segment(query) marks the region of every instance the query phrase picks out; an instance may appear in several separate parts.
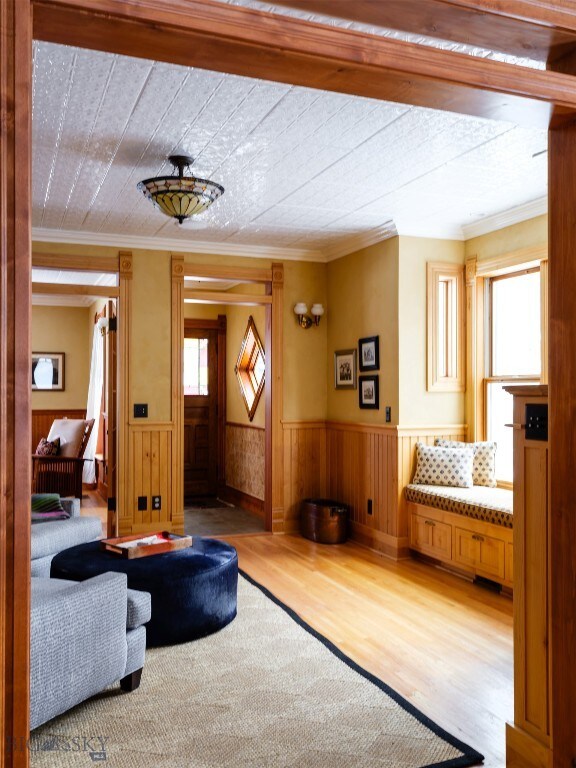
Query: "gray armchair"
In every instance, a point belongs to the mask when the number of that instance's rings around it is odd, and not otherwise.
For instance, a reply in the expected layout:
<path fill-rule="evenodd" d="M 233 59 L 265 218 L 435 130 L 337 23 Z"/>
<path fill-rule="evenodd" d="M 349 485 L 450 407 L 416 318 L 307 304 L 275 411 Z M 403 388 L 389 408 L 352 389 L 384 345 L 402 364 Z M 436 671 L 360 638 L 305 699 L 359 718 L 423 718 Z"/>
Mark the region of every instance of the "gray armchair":
<path fill-rule="evenodd" d="M 146 635 L 144 624 L 151 618 L 150 594 L 127 589 L 126 574 L 106 573 L 83 582 L 74 582 L 56 579 L 32 578 L 31 635 L 31 730 L 99 692 L 119 679 L 123 690 L 130 691 L 138 687 L 144 662 Z"/>
<path fill-rule="evenodd" d="M 31 577 L 49 577 L 51 562 L 54 556 L 64 549 L 83 543 L 96 540 L 102 537 L 102 523 L 98 517 L 80 516 L 80 503 L 78 499 L 70 499 L 61 498 L 60 503 L 70 515 L 69 520 L 55 520 L 47 522 L 33 522 L 31 529 Z"/>

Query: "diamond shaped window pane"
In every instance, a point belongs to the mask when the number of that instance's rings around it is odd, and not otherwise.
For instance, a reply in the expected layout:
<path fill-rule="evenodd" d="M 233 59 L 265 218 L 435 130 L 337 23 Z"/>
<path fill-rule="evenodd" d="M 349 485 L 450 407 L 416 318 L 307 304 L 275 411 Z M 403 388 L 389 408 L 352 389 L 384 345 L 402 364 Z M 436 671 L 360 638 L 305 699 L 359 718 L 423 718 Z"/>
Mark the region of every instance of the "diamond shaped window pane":
<path fill-rule="evenodd" d="M 250 316 L 235 368 L 237 378 L 250 421 L 253 420 L 265 382 L 265 356 L 264 349 L 252 316 Z"/>

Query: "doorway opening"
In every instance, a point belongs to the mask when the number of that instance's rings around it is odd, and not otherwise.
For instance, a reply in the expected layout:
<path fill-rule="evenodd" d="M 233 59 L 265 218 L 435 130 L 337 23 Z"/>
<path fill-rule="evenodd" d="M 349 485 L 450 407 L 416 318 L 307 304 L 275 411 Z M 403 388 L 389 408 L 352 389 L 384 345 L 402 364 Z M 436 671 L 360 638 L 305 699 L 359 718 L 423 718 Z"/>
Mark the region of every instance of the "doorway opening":
<path fill-rule="evenodd" d="M 225 306 L 211 307 L 212 313 L 218 313 L 216 319 L 185 316 L 184 323 L 183 356 L 184 446 L 184 528 L 186 533 L 215 536 L 265 532 L 264 511 L 265 437 L 265 416 L 254 408 L 245 415 L 241 411 L 240 394 L 236 379 L 238 333 L 248 309 Z M 185 314 L 204 314 L 207 308 L 192 304 L 185 304 Z M 229 316 L 232 345 L 228 343 L 227 336 Z M 256 416 L 257 425 L 250 424 Z"/>

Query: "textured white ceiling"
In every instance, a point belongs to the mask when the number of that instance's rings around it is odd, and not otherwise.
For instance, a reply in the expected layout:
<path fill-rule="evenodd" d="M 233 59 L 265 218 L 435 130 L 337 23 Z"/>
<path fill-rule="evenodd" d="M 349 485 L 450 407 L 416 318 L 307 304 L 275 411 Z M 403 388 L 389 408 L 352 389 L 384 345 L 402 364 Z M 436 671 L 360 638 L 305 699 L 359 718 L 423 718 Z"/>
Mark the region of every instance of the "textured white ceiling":
<path fill-rule="evenodd" d="M 32 282 L 38 284 L 46 283 L 59 284 L 73 284 L 89 286 L 118 286 L 118 279 L 116 274 L 109 274 L 52 269 L 32 268 Z M 41 294 L 41 288 L 32 295 L 32 305 L 67 306 L 89 307 L 100 297 L 87 295 L 71 295 Z"/>
<path fill-rule="evenodd" d="M 214 249 L 264 247 L 294 249 L 294 253 L 339 253 L 363 239 L 377 239 L 393 233 L 441 237 L 462 237 L 462 227 L 546 195 L 546 155 L 532 156 L 546 148 L 546 131 L 519 128 L 510 124 L 149 61 L 37 42 L 34 51 L 33 130 L 33 223 L 37 238 L 104 242 L 113 235 L 138 238 L 139 244 L 160 239 L 183 248 L 201 244 Z M 208 210 L 182 227 L 159 212 L 135 188 L 139 180 L 171 170 L 166 156 L 180 149 L 197 158 L 192 171 L 224 185 L 226 194 Z"/>

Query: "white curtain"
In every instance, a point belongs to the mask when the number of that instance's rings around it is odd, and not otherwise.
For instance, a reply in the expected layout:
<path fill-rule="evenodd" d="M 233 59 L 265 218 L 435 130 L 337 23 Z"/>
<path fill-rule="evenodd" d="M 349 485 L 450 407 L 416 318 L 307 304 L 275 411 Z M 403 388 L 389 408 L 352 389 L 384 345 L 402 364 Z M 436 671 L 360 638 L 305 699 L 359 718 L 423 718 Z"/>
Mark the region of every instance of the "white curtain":
<path fill-rule="evenodd" d="M 84 454 L 85 461 L 83 471 L 83 483 L 92 484 L 96 482 L 94 457 L 96 450 L 101 409 L 103 382 L 103 363 L 104 347 L 103 338 L 96 324 L 94 324 L 90 378 L 86 414 L 86 418 L 95 420 L 94 426 Z"/>

